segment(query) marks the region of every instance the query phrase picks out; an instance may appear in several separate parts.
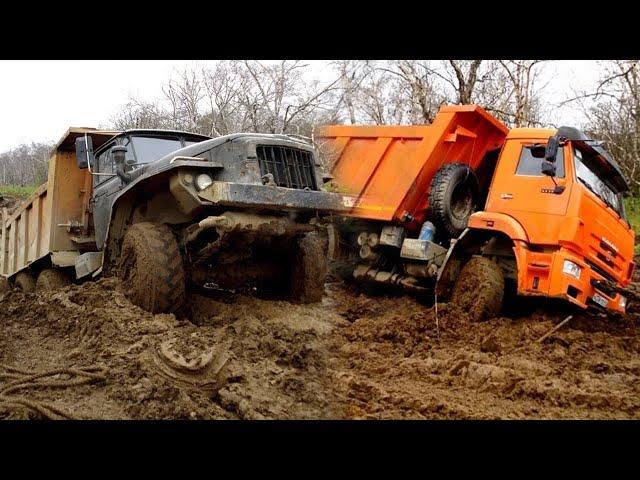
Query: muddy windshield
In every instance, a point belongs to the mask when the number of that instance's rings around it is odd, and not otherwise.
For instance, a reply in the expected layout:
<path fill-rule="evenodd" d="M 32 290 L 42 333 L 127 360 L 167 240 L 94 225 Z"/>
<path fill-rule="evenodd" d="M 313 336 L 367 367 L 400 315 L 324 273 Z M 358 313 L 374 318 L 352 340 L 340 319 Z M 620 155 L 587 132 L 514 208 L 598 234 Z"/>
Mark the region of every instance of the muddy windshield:
<path fill-rule="evenodd" d="M 170 153 L 183 147 L 181 139 L 177 137 L 161 137 L 139 136 L 133 136 L 131 139 L 137 163 L 149 163 L 159 159 Z"/>
<path fill-rule="evenodd" d="M 574 146 L 574 158 L 576 175 L 579 181 L 622 217 L 624 216 L 622 197 L 620 193 L 614 190 L 598 176 L 593 164 L 593 159 L 583 153 Z"/>

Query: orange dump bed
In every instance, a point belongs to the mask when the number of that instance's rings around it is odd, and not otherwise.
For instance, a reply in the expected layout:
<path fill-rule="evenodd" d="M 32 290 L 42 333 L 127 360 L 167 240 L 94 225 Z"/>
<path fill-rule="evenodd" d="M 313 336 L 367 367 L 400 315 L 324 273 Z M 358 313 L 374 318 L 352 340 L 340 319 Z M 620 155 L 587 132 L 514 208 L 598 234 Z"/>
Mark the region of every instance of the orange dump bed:
<path fill-rule="evenodd" d="M 467 163 L 475 172 L 480 167 L 487 152 L 501 147 L 508 132 L 507 127 L 480 107 L 472 105 L 442 107 L 431 125 L 417 126 L 365 126 L 337 125 L 320 127 L 316 137 L 321 145 L 329 150 L 333 162 L 332 175 L 341 192 L 358 197 L 350 216 L 383 221 L 401 221 L 408 212 L 418 221 L 423 220 L 428 203 L 428 193 L 431 180 L 439 168 L 446 163 Z"/>

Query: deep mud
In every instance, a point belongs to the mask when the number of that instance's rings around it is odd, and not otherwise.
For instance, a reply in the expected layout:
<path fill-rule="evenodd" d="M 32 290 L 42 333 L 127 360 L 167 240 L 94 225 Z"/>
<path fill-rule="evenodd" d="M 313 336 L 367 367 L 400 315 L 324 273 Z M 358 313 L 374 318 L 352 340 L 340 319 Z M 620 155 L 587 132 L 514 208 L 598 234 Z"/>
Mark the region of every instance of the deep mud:
<path fill-rule="evenodd" d="M 337 334 L 340 357 L 347 360 L 337 366 L 338 390 L 349 398 L 347 417 L 359 418 L 640 418 L 640 339 L 636 321 L 630 318 L 620 321 L 578 316 L 541 343 L 535 342 L 564 317 L 541 310 L 522 318 L 497 318 L 481 323 L 469 322 L 466 314 L 445 304 L 438 305 L 438 316 L 435 308 L 427 309 L 408 297 L 372 300 L 361 296 L 354 302 L 350 295 L 341 294 L 342 312 L 354 322 Z"/>
<path fill-rule="evenodd" d="M 408 296 L 368 297 L 339 282 L 328 284 L 321 304 L 300 305 L 219 291 L 191 295 L 183 312 L 153 315 L 129 303 L 116 279 L 108 278 L 51 292 L 24 294 L 16 290 L 0 291 L 0 419 L 39 418 L 47 414 L 16 401 L 16 395 L 57 409 L 63 417 L 145 419 L 286 418 L 640 418 L 640 338 L 635 314 L 618 320 L 578 315 L 543 342 L 536 342 L 566 315 L 543 308 L 523 318 L 499 318 L 479 323 L 469 322 L 466 314 L 444 304 L 429 307 Z M 27 374 L 61 369 L 40 382 Z M 18 387 L 5 393 L 10 382 Z"/>

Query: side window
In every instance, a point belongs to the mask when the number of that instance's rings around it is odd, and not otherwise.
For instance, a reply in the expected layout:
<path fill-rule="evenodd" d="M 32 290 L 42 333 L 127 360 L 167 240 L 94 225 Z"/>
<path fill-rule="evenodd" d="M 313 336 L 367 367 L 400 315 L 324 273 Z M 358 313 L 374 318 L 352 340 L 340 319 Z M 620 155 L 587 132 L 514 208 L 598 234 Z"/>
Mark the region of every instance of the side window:
<path fill-rule="evenodd" d="M 523 146 L 516 171 L 516 175 L 531 176 L 542 176 L 541 169 L 544 158 L 537 158 L 532 155 L 531 149 L 526 146 Z M 564 148 L 559 148 L 556 160 L 556 177 L 564 178 L 565 176 Z"/>
<path fill-rule="evenodd" d="M 110 150 L 107 150 L 100 155 L 99 154 L 98 161 L 98 173 L 114 173 L 113 163 Z"/>
<path fill-rule="evenodd" d="M 115 172 L 112 160 L 110 153 L 110 146 L 106 150 L 96 157 L 95 173 L 113 173 Z M 112 177 L 98 175 L 94 177 L 94 185 L 100 184 Z"/>
<path fill-rule="evenodd" d="M 135 159 L 134 152 L 129 136 L 125 136 L 118 139 L 117 144 L 123 146 L 127 147 L 127 151 L 125 157 L 126 161 L 133 161 L 133 163 L 135 163 Z M 114 167 L 114 174 L 115 172 L 115 165 Z"/>

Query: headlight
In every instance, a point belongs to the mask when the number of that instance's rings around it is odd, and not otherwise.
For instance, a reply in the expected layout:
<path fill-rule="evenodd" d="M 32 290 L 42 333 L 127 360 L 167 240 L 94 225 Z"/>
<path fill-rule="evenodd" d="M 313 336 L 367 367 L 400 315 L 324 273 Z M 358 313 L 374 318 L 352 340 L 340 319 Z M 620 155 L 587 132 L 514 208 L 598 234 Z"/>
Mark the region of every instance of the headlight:
<path fill-rule="evenodd" d="M 196 179 L 196 186 L 199 191 L 203 190 L 209 186 L 213 183 L 213 180 L 210 175 L 204 173 L 199 175 L 198 175 Z"/>
<path fill-rule="evenodd" d="M 581 269 L 578 265 L 573 262 L 569 260 L 564 260 L 562 272 L 577 279 L 581 278 L 580 277 Z"/>
<path fill-rule="evenodd" d="M 619 303 L 620 307 L 624 309 L 626 308 L 627 300 L 624 296 L 620 295 Z"/>

